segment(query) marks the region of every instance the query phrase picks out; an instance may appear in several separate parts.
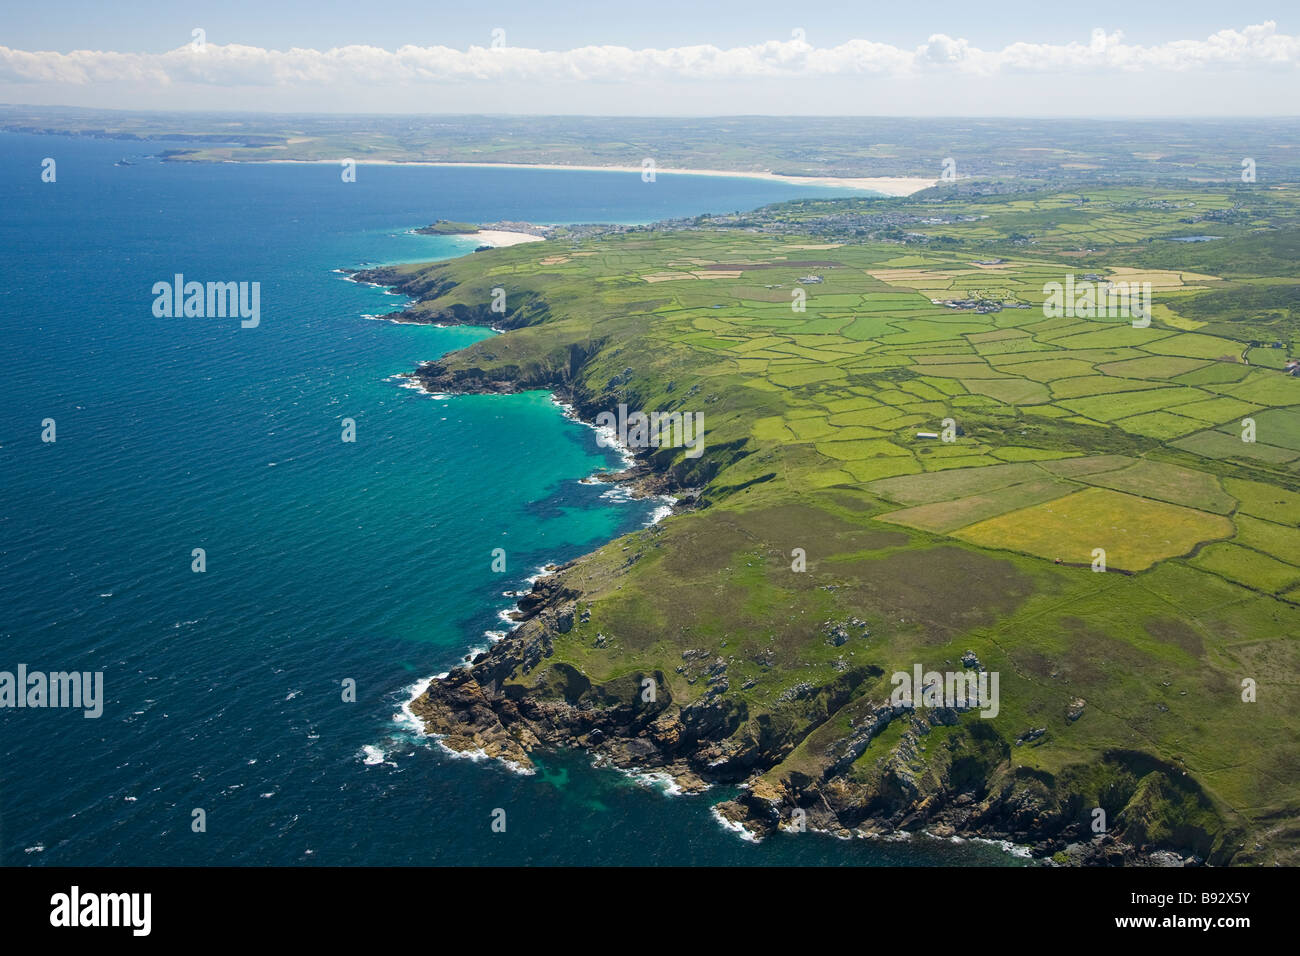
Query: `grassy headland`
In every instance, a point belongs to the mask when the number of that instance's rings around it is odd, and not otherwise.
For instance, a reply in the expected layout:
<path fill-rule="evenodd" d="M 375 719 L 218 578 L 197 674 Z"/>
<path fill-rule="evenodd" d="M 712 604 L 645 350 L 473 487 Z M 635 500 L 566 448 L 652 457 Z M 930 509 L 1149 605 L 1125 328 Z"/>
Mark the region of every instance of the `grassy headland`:
<path fill-rule="evenodd" d="M 903 828 L 1016 839 L 1064 862 L 1135 862 L 1170 853 L 1220 864 L 1296 863 L 1300 825 L 1300 380 L 1281 371 L 1300 330 L 1294 252 L 1300 232 L 1300 190 L 1204 187 L 1078 189 L 1003 195 L 933 190 L 907 200 L 814 201 L 651 229 L 561 231 L 547 242 L 361 274 L 417 296 L 404 321 L 491 324 L 508 331 L 419 368 L 417 378 L 436 391 L 556 390 L 588 420 L 614 407 L 703 414 L 707 441 L 698 459 L 670 447 L 643 451 L 643 485 L 682 497 L 681 513 L 615 541 L 547 576 L 521 604 L 520 625 L 488 653 L 433 684 L 415 708 L 448 745 L 526 763 L 537 746 L 585 746 L 623 767 L 668 770 L 688 789 L 715 780 L 748 784 L 718 812 L 760 834 L 796 823 L 841 833 Z M 1044 316 L 1045 284 L 1065 279 L 1151 283 L 1154 319 L 1142 329 L 1125 317 Z M 891 707 L 892 673 L 925 670 L 999 673 L 1000 710 Z M 961 429 L 952 442 L 916 437 L 948 419 Z M 493 312 L 494 289 L 504 289 L 505 312 Z M 1253 421 L 1255 442 L 1242 441 L 1243 419 Z"/>
<path fill-rule="evenodd" d="M 418 234 L 429 235 L 467 235 L 476 233 L 480 231 L 480 227 L 474 224 L 440 219 L 433 223 L 415 230 Z"/>

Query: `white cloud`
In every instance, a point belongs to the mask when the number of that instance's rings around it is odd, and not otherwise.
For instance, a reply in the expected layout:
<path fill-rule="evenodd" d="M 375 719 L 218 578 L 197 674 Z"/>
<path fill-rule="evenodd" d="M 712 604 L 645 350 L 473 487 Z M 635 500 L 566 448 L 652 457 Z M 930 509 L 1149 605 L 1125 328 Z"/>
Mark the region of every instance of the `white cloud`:
<path fill-rule="evenodd" d="M 560 52 L 511 47 L 458 49 L 408 46 L 392 51 L 370 46 L 346 46 L 323 51 L 295 48 L 282 51 L 242 45 L 208 45 L 201 51 L 188 45 L 159 55 L 103 51 L 35 52 L 0 47 L 0 83 L 78 86 L 113 83 L 260 88 L 507 83 L 636 82 L 648 80 L 698 81 L 870 75 L 903 77 L 947 72 L 985 76 L 1024 73 L 1186 72 L 1228 68 L 1293 69 L 1300 65 L 1300 37 L 1278 33 L 1273 21 L 1236 30 L 1222 30 L 1203 40 L 1179 40 L 1148 46 L 1125 43 L 1122 34 L 1095 30 L 1087 41 L 1055 44 L 1016 42 L 995 51 L 980 50 L 965 40 L 937 33 L 913 50 L 857 38 L 829 48 L 816 48 L 799 39 L 728 48 L 705 45 L 636 50 L 619 46 L 589 46 Z"/>

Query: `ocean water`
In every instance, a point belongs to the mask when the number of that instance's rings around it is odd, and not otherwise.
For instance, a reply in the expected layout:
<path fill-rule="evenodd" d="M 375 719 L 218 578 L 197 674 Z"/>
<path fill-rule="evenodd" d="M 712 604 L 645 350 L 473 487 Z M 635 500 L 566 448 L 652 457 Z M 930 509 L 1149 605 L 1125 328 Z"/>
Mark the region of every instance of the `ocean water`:
<path fill-rule="evenodd" d="M 348 185 L 333 166 L 163 164 L 149 158 L 159 145 L 0 134 L 0 231 L 6 262 L 0 285 L 0 669 L 103 671 L 104 715 L 87 720 L 79 710 L 0 710 L 0 862 L 10 865 L 157 864 L 876 864 L 1009 862 L 1005 853 L 975 843 L 840 841 L 810 833 L 748 844 L 720 827 L 708 810 L 724 792 L 677 798 L 571 753 L 549 756 L 533 777 L 445 753 L 402 717 L 417 681 L 447 669 L 502 625 L 498 616 L 541 565 L 578 555 L 649 520 L 654 503 L 619 501 L 579 479 L 612 462 L 587 428 L 565 418 L 547 394 L 435 398 L 405 387 L 395 375 L 493 332 L 398 325 L 370 319 L 404 300 L 345 280 L 336 268 L 464 255 L 472 239 L 416 236 L 409 230 L 432 220 L 628 221 L 738 209 L 825 191 L 734 178 L 666 177 L 645 185 L 636 174 L 367 167 Z M 261 283 L 261 325 L 244 330 L 237 319 L 154 318 L 152 286 L 179 273 L 190 279 Z M 40 182 L 43 158 L 55 159 L 57 182 Z M 343 418 L 356 420 L 356 443 L 341 441 Z M 507 572 L 492 573 L 491 552 L 506 551 Z M 194 548 L 206 550 L 206 572 L 190 570 Z M 56 442 L 41 442 L 43 420 L 55 420 Z M 506 832 L 491 830 L 494 810 L 506 811 Z M 343 701 L 343 681 L 356 681 L 356 702 Z M 207 829 L 193 831 L 194 810 L 202 809 Z"/>

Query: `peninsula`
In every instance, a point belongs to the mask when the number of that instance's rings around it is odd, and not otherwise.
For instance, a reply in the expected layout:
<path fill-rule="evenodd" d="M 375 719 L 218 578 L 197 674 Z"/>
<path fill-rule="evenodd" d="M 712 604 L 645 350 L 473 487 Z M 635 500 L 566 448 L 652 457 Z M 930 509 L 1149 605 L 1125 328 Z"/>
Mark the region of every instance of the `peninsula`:
<path fill-rule="evenodd" d="M 908 199 L 806 201 L 634 231 L 557 228 L 545 242 L 356 274 L 414 296 L 401 321 L 494 325 L 506 333 L 420 366 L 412 376 L 435 393 L 552 391 L 587 421 L 619 408 L 703 416 L 705 436 L 698 458 L 671 444 L 636 448 L 638 466 L 618 479 L 677 498 L 676 514 L 553 571 L 520 601 L 511 633 L 470 662 L 433 681 L 411 708 L 447 747 L 529 766 L 540 748 L 579 747 L 622 769 L 668 773 L 688 793 L 739 783 L 739 797 L 711 802 L 718 817 L 758 838 L 784 828 L 866 837 L 904 830 L 1013 841 L 1059 863 L 1295 864 L 1300 803 L 1295 637 L 1300 631 L 1300 384 L 1284 367 L 1300 321 L 1291 270 L 1300 232 L 1300 191 L 1182 187 L 927 191 Z M 1145 289 L 1150 309 L 1054 311 L 1049 300 L 1059 286 Z M 1208 232 L 1214 241 L 1165 242 Z"/>

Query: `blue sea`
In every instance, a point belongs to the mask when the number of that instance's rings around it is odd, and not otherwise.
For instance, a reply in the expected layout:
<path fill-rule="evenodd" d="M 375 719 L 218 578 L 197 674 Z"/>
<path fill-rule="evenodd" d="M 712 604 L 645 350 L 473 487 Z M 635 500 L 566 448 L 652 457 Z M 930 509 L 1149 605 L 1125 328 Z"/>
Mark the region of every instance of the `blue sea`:
<path fill-rule="evenodd" d="M 473 239 L 412 234 L 432 220 L 633 223 L 835 192 L 738 178 L 663 176 L 646 185 L 637 174 L 362 166 L 350 184 L 330 165 L 191 165 L 152 158 L 167 145 L 3 133 L 0 137 L 0 235 L 5 253 L 0 290 L 0 670 L 103 671 L 105 700 L 98 720 L 73 709 L 0 709 L 0 861 L 7 865 L 400 864 L 936 864 L 1012 862 L 1000 849 L 974 843 L 841 841 L 811 833 L 750 844 L 719 826 L 708 809 L 728 791 L 676 797 L 570 752 L 545 757 L 536 776 L 447 754 L 402 716 L 416 682 L 446 670 L 504 626 L 499 616 L 542 565 L 572 558 L 650 521 L 654 503 L 615 500 L 579 479 L 616 462 L 545 394 L 437 398 L 405 387 L 397 375 L 494 332 L 401 325 L 372 319 L 406 300 L 344 279 L 339 268 L 467 255 Z M 151 287 L 180 273 L 190 280 L 260 282 L 261 325 L 245 330 L 237 318 L 155 318 Z M 506 550 L 506 573 L 492 572 L 492 549 Z M 41 182 L 44 158 L 55 160 L 56 182 Z M 344 418 L 356 421 L 356 442 L 341 441 Z M 192 571 L 194 549 L 205 550 L 206 571 Z M 506 832 L 492 831 L 496 809 L 506 811 Z M 356 702 L 344 701 L 344 681 L 355 681 Z M 41 441 L 51 418 L 56 441 Z"/>

